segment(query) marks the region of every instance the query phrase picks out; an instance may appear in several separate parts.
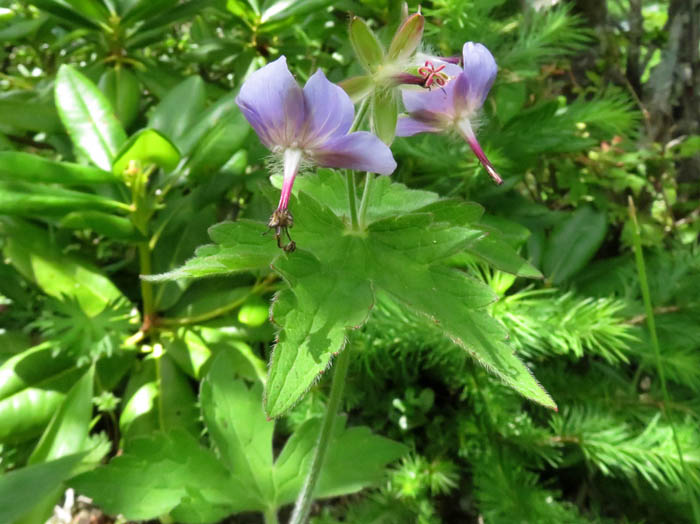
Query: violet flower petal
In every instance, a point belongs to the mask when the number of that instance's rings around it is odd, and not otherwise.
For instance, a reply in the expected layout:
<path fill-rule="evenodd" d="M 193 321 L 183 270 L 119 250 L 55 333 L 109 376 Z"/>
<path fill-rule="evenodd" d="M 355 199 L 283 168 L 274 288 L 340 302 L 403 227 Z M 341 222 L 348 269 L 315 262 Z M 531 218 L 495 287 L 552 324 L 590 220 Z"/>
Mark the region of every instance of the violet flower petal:
<path fill-rule="evenodd" d="M 409 117 L 403 117 L 398 120 L 396 131 L 396 136 L 403 137 L 413 136 L 413 135 L 426 132 L 430 132 L 437 133 L 443 131 L 443 129 L 417 119 Z"/>
<path fill-rule="evenodd" d="M 327 80 L 326 75 L 319 69 L 307 82 L 303 90 L 307 111 L 307 117 L 304 143 L 305 147 L 321 146 L 327 140 L 335 136 L 347 134 L 352 125 L 354 114 L 354 107 L 348 95 L 343 89 Z"/>
<path fill-rule="evenodd" d="M 253 73 L 244 83 L 236 99 L 237 103 L 243 114 L 254 129 L 263 143 L 271 150 L 276 146 L 288 146 L 298 139 L 302 131 L 306 115 L 306 106 L 302 91 L 287 67 L 286 58 L 283 56 Z"/>
<path fill-rule="evenodd" d="M 372 172 L 387 175 L 392 173 L 397 165 L 388 146 L 373 134 L 363 131 L 359 131 L 347 135 L 333 137 L 320 148 L 312 150 L 310 154 L 317 164 L 324 167 L 342 168 Z"/>
<path fill-rule="evenodd" d="M 483 45 L 479 43 L 467 42 L 463 47 L 463 55 L 464 73 L 468 82 L 466 97 L 467 103 L 471 111 L 475 111 L 482 106 L 494 82 L 498 69 L 494 58 L 490 51 Z"/>
<path fill-rule="evenodd" d="M 429 60 L 437 67 L 443 65 L 446 67 L 441 71 L 447 74 L 450 79 L 445 87 L 441 87 L 434 85 L 430 90 L 422 89 L 408 89 L 402 90 L 403 102 L 408 113 L 421 110 L 437 113 L 451 114 L 453 105 L 453 94 L 452 79 L 461 74 L 462 70 L 458 66 L 436 59 Z"/>

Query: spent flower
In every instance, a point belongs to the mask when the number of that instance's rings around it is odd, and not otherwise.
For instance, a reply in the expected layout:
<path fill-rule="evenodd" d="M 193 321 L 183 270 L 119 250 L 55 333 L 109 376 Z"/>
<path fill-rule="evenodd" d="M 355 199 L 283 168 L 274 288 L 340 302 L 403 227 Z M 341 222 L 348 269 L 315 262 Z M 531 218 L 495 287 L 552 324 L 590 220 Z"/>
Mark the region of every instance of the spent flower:
<path fill-rule="evenodd" d="M 437 133 L 455 129 L 467 142 L 488 173 L 496 183 L 501 184 L 502 180 L 480 146 L 473 129 L 475 118 L 482 106 L 495 79 L 498 68 L 490 51 L 480 43 L 467 42 L 464 46 L 462 54 L 463 68 L 455 64 L 455 60 L 433 59 L 427 61 L 419 73 L 427 79 L 423 87 L 433 87 L 429 90 L 403 90 L 403 102 L 409 116 L 400 118 L 396 130 L 397 136 L 411 136 L 419 133 L 430 132 Z"/>
<path fill-rule="evenodd" d="M 310 77 L 303 89 L 299 86 L 287 67 L 286 58 L 282 56 L 253 73 L 243 84 L 236 101 L 243 114 L 254 129 L 262 142 L 268 149 L 282 158 L 284 179 L 279 204 L 269 221 L 269 226 L 275 230 L 278 243 L 283 232 L 289 236 L 288 230 L 294 223 L 288 208 L 292 187 L 303 160 L 323 167 L 343 168 L 373 172 L 387 175 L 392 173 L 397 166 L 389 148 L 373 134 L 364 131 L 350 132 L 354 117 L 354 106 L 344 90 L 329 81 L 320 69 Z M 290 237 L 290 243 L 283 248 L 291 252 L 295 246 Z"/>

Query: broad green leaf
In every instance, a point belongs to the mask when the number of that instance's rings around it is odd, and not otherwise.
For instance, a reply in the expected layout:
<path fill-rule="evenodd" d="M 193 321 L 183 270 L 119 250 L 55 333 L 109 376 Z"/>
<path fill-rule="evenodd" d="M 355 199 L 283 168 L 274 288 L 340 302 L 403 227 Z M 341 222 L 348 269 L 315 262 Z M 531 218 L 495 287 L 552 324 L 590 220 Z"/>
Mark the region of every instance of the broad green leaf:
<path fill-rule="evenodd" d="M 422 38 L 425 21 L 423 15 L 419 13 L 415 13 L 404 20 L 397 30 L 393 38 L 388 51 L 387 56 L 390 60 L 404 60 L 410 57 L 414 52 L 420 43 Z"/>
<path fill-rule="evenodd" d="M 316 497 L 324 498 L 357 492 L 366 487 L 380 482 L 384 476 L 386 466 L 407 452 L 407 448 L 401 444 L 371 433 L 369 428 L 363 426 L 346 428 L 346 417 L 342 416 L 337 419 L 333 430 L 333 434 L 315 493 Z M 308 471 L 322 422 L 318 419 L 309 419 L 287 441 L 275 464 L 275 478 L 278 506 L 294 501 L 303 483 L 306 472 Z"/>
<path fill-rule="evenodd" d="M 4 255 L 17 270 L 26 278 L 35 283 L 47 294 L 57 298 L 64 296 L 75 297 L 88 315 L 94 316 L 101 312 L 109 303 L 123 298 L 121 291 L 105 276 L 91 265 L 71 256 L 64 254 L 60 246 L 42 229 L 16 219 L 4 218 L 0 223 L 0 230 L 7 235 L 4 251 Z"/>
<path fill-rule="evenodd" d="M 542 264 L 544 272 L 554 284 L 558 285 L 566 281 L 587 265 L 603 242 L 607 231 L 607 219 L 605 213 L 595 210 L 591 207 L 585 206 L 576 210 L 565 220 L 558 223 L 551 234 L 546 246 Z"/>
<path fill-rule="evenodd" d="M 247 509 L 265 509 L 274 500 L 275 492 L 272 473 L 273 461 L 272 441 L 275 422 L 266 419 L 261 405 L 262 387 L 258 382 L 250 390 L 244 382 L 234 379 L 233 363 L 225 352 L 217 356 L 201 386 L 200 400 L 205 423 L 214 445 L 218 450 L 224 464 L 240 484 L 247 487 L 244 493 L 235 494 L 235 499 L 239 499 L 237 505 Z"/>
<path fill-rule="evenodd" d="M 140 110 L 141 94 L 141 85 L 134 73 L 123 67 L 117 68 L 109 68 L 100 78 L 98 85 L 107 98 L 124 128 L 129 128 L 139 114 Z"/>
<path fill-rule="evenodd" d="M 138 132 L 129 139 L 116 154 L 112 168 L 112 172 L 116 175 L 123 175 L 132 161 L 144 168 L 151 164 L 157 165 L 167 172 L 174 170 L 180 159 L 180 155 L 176 146 L 161 133 L 153 129 L 145 129 Z"/>
<path fill-rule="evenodd" d="M 199 522 L 216 522 L 233 512 L 229 501 L 234 492 L 229 474 L 213 454 L 199 445 L 195 438 L 181 430 L 174 430 L 167 433 L 158 433 L 148 437 L 136 439 L 126 448 L 121 456 L 115 458 L 107 465 L 77 476 L 68 482 L 79 493 L 90 497 L 106 512 L 113 515 L 122 514 L 129 520 L 147 520 L 157 518 L 172 511 L 181 505 L 200 505 L 199 510 L 205 513 Z"/>
<path fill-rule="evenodd" d="M 56 412 L 36 447 L 29 458 L 28 465 L 45 462 L 83 451 L 86 451 L 85 447 L 88 437 L 92 415 L 92 402 L 94 369 L 92 365 L 71 388 L 61 406 Z"/>
<path fill-rule="evenodd" d="M 7 523 L 13 523 L 31 511 L 34 506 L 55 490 L 56 486 L 71 476 L 86 453 L 80 453 L 60 458 L 53 461 L 22 468 L 0 476 L 0 522 Z"/>
<path fill-rule="evenodd" d="M 121 146 L 126 140 L 125 131 L 117 119 L 107 99 L 89 79 L 69 65 L 62 65 L 57 75 L 55 87 L 55 97 L 59 115 L 75 146 L 97 166 L 104 170 L 111 170 L 112 164 Z"/>
<path fill-rule="evenodd" d="M 16 182 L 0 182 L 0 214 L 24 216 L 49 215 L 62 215 L 73 210 L 94 210 L 110 212 L 127 212 L 130 208 L 126 204 L 97 195 L 79 191 L 70 190 L 58 187 Z"/>
<path fill-rule="evenodd" d="M 357 17 L 353 17 L 350 23 L 349 30 L 349 38 L 356 55 L 363 68 L 369 72 L 374 72 L 381 66 L 384 60 L 384 51 L 380 42 L 364 20 Z"/>
<path fill-rule="evenodd" d="M 136 241 L 143 240 L 141 233 L 137 230 L 129 219 L 97 211 L 76 211 L 68 214 L 60 221 L 60 226 L 69 229 L 90 229 L 109 238 L 120 240 Z"/>
<path fill-rule="evenodd" d="M 184 80 L 168 93 L 155 108 L 149 120 L 149 127 L 158 130 L 175 143 L 183 154 L 188 154 L 188 149 L 184 147 L 183 137 L 192 129 L 202 116 L 206 103 L 206 92 L 204 83 L 200 76 L 193 76 Z"/>
<path fill-rule="evenodd" d="M 89 166 L 65 162 L 56 162 L 36 155 L 20 152 L 6 151 L 8 152 L 0 152 L 0 179 L 11 181 L 50 183 L 56 183 L 69 186 L 74 185 L 90 185 L 113 182 L 118 179 L 111 172 L 102 170 Z"/>
<path fill-rule="evenodd" d="M 371 126 L 372 132 L 378 136 L 385 144 L 390 145 L 394 140 L 399 111 L 398 100 L 395 89 L 381 89 L 374 91 L 371 100 Z"/>

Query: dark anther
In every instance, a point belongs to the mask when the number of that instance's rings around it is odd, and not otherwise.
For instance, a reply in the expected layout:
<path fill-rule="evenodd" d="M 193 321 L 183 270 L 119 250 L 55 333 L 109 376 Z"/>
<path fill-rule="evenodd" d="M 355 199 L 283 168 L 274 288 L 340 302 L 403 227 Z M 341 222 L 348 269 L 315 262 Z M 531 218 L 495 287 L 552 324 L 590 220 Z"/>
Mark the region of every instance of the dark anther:
<path fill-rule="evenodd" d="M 268 227 L 274 230 L 278 247 L 288 253 L 292 252 L 297 248 L 289 233 L 289 229 L 293 226 L 293 217 L 291 213 L 286 209 L 277 209 L 272 215 L 268 223 Z M 286 235 L 289 241 L 286 245 L 282 244 L 283 240 L 281 236 Z"/>

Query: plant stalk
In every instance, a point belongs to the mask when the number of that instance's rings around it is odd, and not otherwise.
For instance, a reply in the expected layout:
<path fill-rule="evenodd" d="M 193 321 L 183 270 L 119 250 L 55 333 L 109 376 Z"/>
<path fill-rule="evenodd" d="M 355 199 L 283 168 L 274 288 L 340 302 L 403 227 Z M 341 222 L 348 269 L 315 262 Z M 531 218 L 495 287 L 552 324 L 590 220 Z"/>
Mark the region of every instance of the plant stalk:
<path fill-rule="evenodd" d="M 366 216 L 371 190 L 375 177 L 372 173 L 366 171 L 365 176 L 365 181 L 358 214 L 359 214 L 359 223 L 361 228 L 364 228 L 366 223 Z"/>
<path fill-rule="evenodd" d="M 359 226 L 356 202 L 356 194 L 355 175 L 354 171 L 348 171 L 346 177 L 346 183 L 348 198 L 348 205 L 350 213 L 351 221 L 353 230 L 358 230 Z"/>
<path fill-rule="evenodd" d="M 649 288 L 641 241 L 641 234 L 632 197 L 628 198 L 630 217 L 632 221 L 634 233 L 633 237 L 634 251 L 640 285 L 643 300 L 646 314 L 646 321 L 654 351 L 655 361 L 663 395 L 663 413 L 671 427 L 674 443 L 685 479 L 690 478 L 688 472 L 682 449 L 677 433 L 675 425 L 668 411 L 668 407 L 671 403 L 666 383 L 666 379 L 661 357 L 661 353 L 655 323 L 654 311 Z M 687 479 L 684 483 L 685 490 L 692 507 L 695 522 L 700 522 L 700 508 L 695 494 Z"/>
<path fill-rule="evenodd" d="M 342 397 L 350 359 L 350 347 L 346 346 L 340 353 L 336 359 L 330 395 L 323 420 L 321 429 L 312 460 L 310 469 L 300 493 L 296 501 L 293 513 L 288 524 L 303 524 L 307 522 L 313 500 L 313 493 L 319 477 L 330 441 L 335 420 Z"/>

